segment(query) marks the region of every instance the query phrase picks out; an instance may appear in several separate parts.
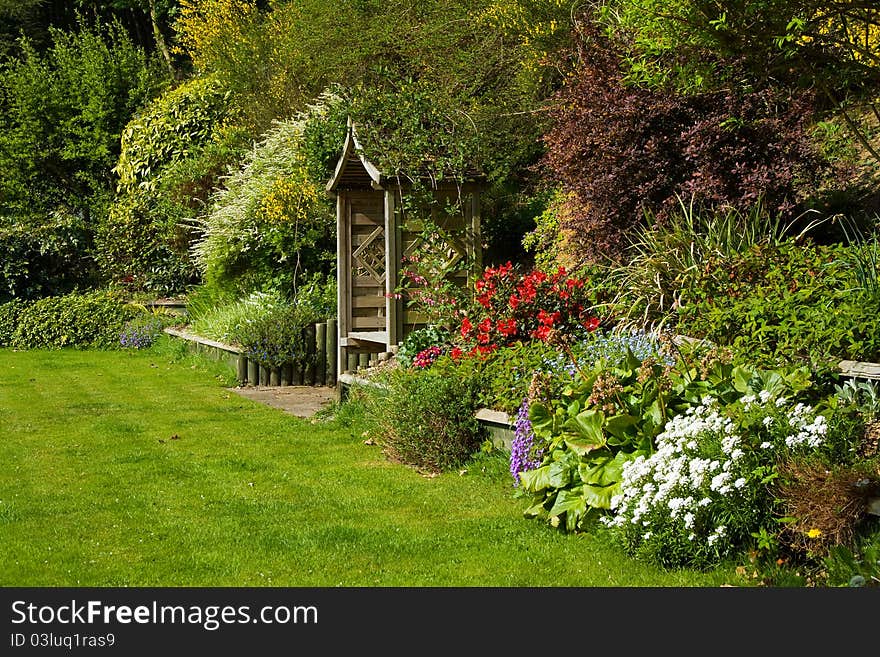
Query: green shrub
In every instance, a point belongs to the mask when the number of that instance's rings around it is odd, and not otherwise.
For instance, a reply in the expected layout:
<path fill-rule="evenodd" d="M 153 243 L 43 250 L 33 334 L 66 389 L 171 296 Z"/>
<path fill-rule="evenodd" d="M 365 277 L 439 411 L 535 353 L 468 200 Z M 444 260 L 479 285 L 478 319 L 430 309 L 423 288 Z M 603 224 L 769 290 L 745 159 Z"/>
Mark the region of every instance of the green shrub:
<path fill-rule="evenodd" d="M 19 315 L 17 327 L 12 340 L 12 346 L 18 348 L 53 348 L 70 347 L 93 348 L 118 348 L 120 335 L 127 321 L 139 313 L 134 307 L 126 305 L 116 294 L 104 291 L 96 291 L 85 294 L 73 293 L 58 297 L 47 297 L 27 305 Z"/>
<path fill-rule="evenodd" d="M 193 332 L 207 338 L 227 343 L 233 342 L 244 330 L 249 323 L 262 320 L 265 316 L 278 309 L 285 307 L 288 303 L 282 295 L 276 292 L 255 292 L 245 295 L 230 302 L 221 299 L 213 295 L 210 289 L 202 287 L 188 301 L 188 312 L 192 321 L 190 327 Z"/>
<path fill-rule="evenodd" d="M 636 230 L 626 253 L 626 264 L 614 270 L 612 276 L 626 299 L 625 310 L 627 318 L 637 317 L 644 322 L 657 320 L 673 309 L 690 301 L 708 283 L 720 280 L 722 285 L 730 281 L 724 264 L 757 247 L 773 248 L 792 238 L 785 235 L 788 228 L 778 215 L 770 215 L 759 202 L 746 213 L 730 208 L 723 210 L 705 210 L 695 206 L 693 198 L 689 203 L 677 196 L 678 210 L 661 223 L 652 213 L 646 213 L 646 224 Z M 806 224 L 797 239 L 813 228 L 815 224 Z"/>
<path fill-rule="evenodd" d="M 877 587 L 880 583 L 880 532 L 875 525 L 873 532 L 865 532 L 857 538 L 854 545 L 848 546 L 834 546 L 823 560 L 828 576 L 828 582 L 830 586 L 847 586 L 857 588 L 868 586 Z"/>
<path fill-rule="evenodd" d="M 97 233 L 97 258 L 105 276 L 134 290 L 149 290 L 164 294 L 178 293 L 198 280 L 198 273 L 190 257 L 190 243 L 195 237 L 193 219 L 207 200 L 211 189 L 229 164 L 240 157 L 243 140 L 241 132 L 226 124 L 231 118 L 226 93 L 214 77 L 204 76 L 191 79 L 160 96 L 129 122 L 122 133 L 120 154 L 114 170 L 117 176 L 117 195 L 105 221 L 100 224 Z"/>
<path fill-rule="evenodd" d="M 316 274 L 297 287 L 293 296 L 295 304 L 304 313 L 312 317 L 315 322 L 337 317 L 337 282 L 335 277 Z"/>
<path fill-rule="evenodd" d="M 193 257 L 208 286 L 227 296 L 240 296 L 254 290 L 276 289 L 291 295 L 314 274 L 329 274 L 335 255 L 335 212 L 323 190 L 323 183 L 312 180 L 309 172 L 310 164 L 301 150 L 304 130 L 308 117 L 304 115 L 276 124 L 247 155 L 240 167 L 230 173 L 223 186 L 212 196 L 210 208 L 199 220 L 200 235 L 193 247 Z"/>
<path fill-rule="evenodd" d="M 0 347 L 11 346 L 18 324 L 18 318 L 27 304 L 21 300 L 16 299 L 5 303 L 0 304 Z"/>
<path fill-rule="evenodd" d="M 370 397 L 370 410 L 380 434 L 379 438 L 389 457 L 420 469 L 436 472 L 457 468 L 466 462 L 478 449 L 485 438 L 483 428 L 474 416 L 478 406 L 478 378 L 451 376 L 440 368 L 416 371 L 395 367 L 387 377 L 388 389 L 373 392 Z"/>
<path fill-rule="evenodd" d="M 194 77 L 167 92 L 152 102 L 147 108 L 132 119 L 123 131 L 120 156 L 114 170 L 117 175 L 119 190 L 124 191 L 139 187 L 154 190 L 157 185 L 157 172 L 172 162 L 185 158 L 195 146 L 206 143 L 214 136 L 220 122 L 228 115 L 228 96 L 216 79 L 210 76 Z"/>
<path fill-rule="evenodd" d="M 687 301 L 681 304 L 675 317 L 677 332 L 697 338 L 704 338 L 749 355 L 753 362 L 771 365 L 788 361 L 808 364 L 814 368 L 833 367 L 842 359 L 873 361 L 880 359 L 880 298 L 864 291 L 857 281 L 845 246 L 801 244 L 787 241 L 776 245 L 757 245 L 737 257 L 722 259 L 709 259 L 704 266 L 706 275 L 699 279 Z"/>
<path fill-rule="evenodd" d="M 57 211 L 50 217 L 31 217 L 23 221 L 17 216 L 8 227 L 0 218 L 0 300 L 16 298 L 29 299 L 67 294 L 79 286 L 91 284 L 97 280 L 97 272 L 91 251 L 93 240 L 92 230 L 85 219 L 63 211 Z"/>
<path fill-rule="evenodd" d="M 293 364 L 300 368 L 317 363 L 315 351 L 307 342 L 306 327 L 315 323 L 316 317 L 296 305 L 283 304 L 273 308 L 263 313 L 258 317 L 240 326 L 231 336 L 233 343 L 240 346 L 244 355 L 262 365 L 277 367 L 289 364 Z"/>
<path fill-rule="evenodd" d="M 108 22 L 82 16 L 67 30 L 49 26 L 42 45 L 22 36 L 0 70 L 0 196 L 3 206 L 0 224 L 0 299 L 7 292 L 12 296 L 27 298 L 59 295 L 94 284 L 94 227 L 102 221 L 115 188 L 110 171 L 118 157 L 121 131 L 132 116 L 167 79 L 155 65 L 159 63 L 134 42 L 122 22 L 112 19 Z"/>

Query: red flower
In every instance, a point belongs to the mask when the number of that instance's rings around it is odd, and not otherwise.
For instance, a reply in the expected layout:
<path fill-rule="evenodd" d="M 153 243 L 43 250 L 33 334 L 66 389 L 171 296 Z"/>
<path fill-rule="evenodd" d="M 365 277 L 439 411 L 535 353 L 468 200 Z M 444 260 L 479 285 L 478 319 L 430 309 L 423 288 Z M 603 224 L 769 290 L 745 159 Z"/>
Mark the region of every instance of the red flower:
<path fill-rule="evenodd" d="M 498 321 L 496 327 L 499 332 L 502 335 L 506 337 L 513 335 L 517 332 L 517 328 L 516 321 L 512 318 Z"/>
<path fill-rule="evenodd" d="M 478 327 L 480 331 L 488 333 L 492 328 L 492 319 L 487 317 L 479 323 Z"/>
<path fill-rule="evenodd" d="M 462 321 L 460 332 L 462 337 L 467 337 L 471 331 L 473 327 L 471 321 L 466 316 Z"/>
<path fill-rule="evenodd" d="M 528 278 L 532 279 L 532 281 L 537 283 L 544 282 L 548 278 L 547 274 L 539 270 L 532 272 Z"/>
<path fill-rule="evenodd" d="M 491 353 L 498 348 L 496 344 L 491 344 L 484 346 L 476 346 L 471 352 L 472 356 L 473 355 L 485 356 Z"/>
<path fill-rule="evenodd" d="M 451 349 L 450 353 L 450 357 L 454 360 L 458 360 L 462 357 L 463 353 L 460 347 L 456 346 Z"/>
<path fill-rule="evenodd" d="M 586 329 L 591 332 L 597 329 L 600 323 L 599 319 L 595 317 L 590 317 L 584 324 Z"/>
<path fill-rule="evenodd" d="M 534 337 L 542 341 L 546 340 L 550 333 L 551 329 L 548 325 L 542 325 L 532 333 L 533 337 Z"/>
<path fill-rule="evenodd" d="M 511 294 L 509 298 L 509 305 L 511 309 L 515 311 L 517 308 L 520 302 L 520 300 L 515 294 Z"/>
<path fill-rule="evenodd" d="M 538 319 L 541 325 L 548 327 L 550 327 L 559 322 L 561 318 L 561 314 L 558 310 L 552 313 L 548 313 L 543 309 L 538 312 Z"/>
<path fill-rule="evenodd" d="M 529 303 L 535 300 L 536 294 L 536 290 L 533 284 L 527 283 L 520 286 L 518 286 L 517 290 L 520 295 L 520 301 L 525 303 Z"/>
<path fill-rule="evenodd" d="M 488 333 L 482 332 L 478 334 L 478 336 L 477 340 L 479 344 L 483 344 L 484 345 L 489 343 L 490 341 L 490 337 Z"/>

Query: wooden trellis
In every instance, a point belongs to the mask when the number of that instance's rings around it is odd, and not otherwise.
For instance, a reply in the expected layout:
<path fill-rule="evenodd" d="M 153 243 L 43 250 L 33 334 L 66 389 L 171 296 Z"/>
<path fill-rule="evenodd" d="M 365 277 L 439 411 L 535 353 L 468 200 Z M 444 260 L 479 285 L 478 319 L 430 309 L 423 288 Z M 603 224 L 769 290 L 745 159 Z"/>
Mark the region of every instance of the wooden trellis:
<path fill-rule="evenodd" d="M 442 183 L 431 186 L 434 203 L 430 203 L 430 221 L 442 230 L 431 243 L 425 242 L 419 212 L 403 212 L 410 190 L 400 180 L 383 175 L 364 155 L 353 128 L 349 125 L 346 141 L 333 176 L 327 185 L 327 191 L 337 197 L 338 359 L 340 373 L 353 370 L 374 358 L 382 358 L 394 353 L 409 332 L 426 325 L 426 318 L 405 307 L 404 301 L 393 296 L 399 285 L 404 256 L 429 252 L 442 262 L 446 278 L 460 285 L 466 284 L 469 274 L 481 266 L 480 215 L 481 181 L 476 177 L 463 184 Z M 446 213 L 442 209 L 452 205 L 460 210 L 454 213 Z"/>

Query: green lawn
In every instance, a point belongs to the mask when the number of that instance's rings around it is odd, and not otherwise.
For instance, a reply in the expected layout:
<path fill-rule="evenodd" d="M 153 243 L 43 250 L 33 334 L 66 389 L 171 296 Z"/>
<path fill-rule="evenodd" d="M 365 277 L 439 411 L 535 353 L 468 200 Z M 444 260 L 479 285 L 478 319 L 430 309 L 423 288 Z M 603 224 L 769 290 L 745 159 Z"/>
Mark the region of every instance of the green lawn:
<path fill-rule="evenodd" d="M 728 568 L 709 573 L 667 572 L 625 558 L 604 535 L 565 535 L 522 517 L 523 501 L 513 498 L 511 480 L 500 465 L 427 478 L 404 466 L 388 462 L 377 446 L 365 444 L 356 423 L 299 419 L 230 393 L 211 369 L 156 352 L 15 351 L 1 349 L 0 362 L 0 586 L 18 586 L 702 586 L 745 583 Z"/>

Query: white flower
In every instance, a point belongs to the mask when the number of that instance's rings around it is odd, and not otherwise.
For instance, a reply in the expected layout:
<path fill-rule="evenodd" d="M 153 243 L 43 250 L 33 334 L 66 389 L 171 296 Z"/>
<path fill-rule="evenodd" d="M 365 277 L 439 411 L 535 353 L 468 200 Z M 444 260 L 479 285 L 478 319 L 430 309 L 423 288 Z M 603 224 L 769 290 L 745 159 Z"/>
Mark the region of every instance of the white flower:
<path fill-rule="evenodd" d="M 721 442 L 722 450 L 726 453 L 730 453 L 740 442 L 739 436 L 729 436 L 724 438 Z"/>
<path fill-rule="evenodd" d="M 730 474 L 727 472 L 723 472 L 713 477 L 710 483 L 710 490 L 720 492 L 730 478 Z"/>
<path fill-rule="evenodd" d="M 707 541 L 710 546 L 726 535 L 726 526 L 722 525 L 717 527 L 713 533 L 708 536 Z"/>

